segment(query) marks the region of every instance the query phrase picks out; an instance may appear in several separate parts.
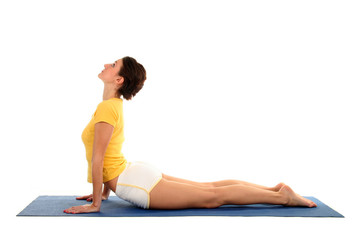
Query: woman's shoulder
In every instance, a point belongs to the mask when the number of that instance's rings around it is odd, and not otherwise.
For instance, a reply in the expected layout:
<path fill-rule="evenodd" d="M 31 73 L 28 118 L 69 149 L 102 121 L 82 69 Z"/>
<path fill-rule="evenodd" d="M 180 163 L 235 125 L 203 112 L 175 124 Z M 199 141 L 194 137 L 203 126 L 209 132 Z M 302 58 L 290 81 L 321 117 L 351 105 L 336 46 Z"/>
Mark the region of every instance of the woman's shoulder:
<path fill-rule="evenodd" d="M 116 99 L 112 98 L 112 99 L 105 100 L 99 103 L 97 107 L 97 111 L 99 111 L 104 112 L 102 111 L 109 112 L 118 113 L 122 111 L 122 99 Z"/>

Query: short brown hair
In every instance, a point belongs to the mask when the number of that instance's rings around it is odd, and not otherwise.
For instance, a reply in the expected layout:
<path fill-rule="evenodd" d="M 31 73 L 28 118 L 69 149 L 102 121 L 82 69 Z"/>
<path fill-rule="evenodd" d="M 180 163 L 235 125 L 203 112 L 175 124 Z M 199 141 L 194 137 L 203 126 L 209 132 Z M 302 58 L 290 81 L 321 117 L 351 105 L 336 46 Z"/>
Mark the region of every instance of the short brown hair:
<path fill-rule="evenodd" d="M 118 91 L 117 92 L 119 96 L 123 96 L 126 100 L 131 100 L 142 88 L 146 79 L 146 71 L 144 67 L 133 58 L 128 56 L 125 57 L 121 59 L 123 60 L 123 65 L 120 70 L 119 75 L 123 77 L 124 81 L 122 85 Z"/>

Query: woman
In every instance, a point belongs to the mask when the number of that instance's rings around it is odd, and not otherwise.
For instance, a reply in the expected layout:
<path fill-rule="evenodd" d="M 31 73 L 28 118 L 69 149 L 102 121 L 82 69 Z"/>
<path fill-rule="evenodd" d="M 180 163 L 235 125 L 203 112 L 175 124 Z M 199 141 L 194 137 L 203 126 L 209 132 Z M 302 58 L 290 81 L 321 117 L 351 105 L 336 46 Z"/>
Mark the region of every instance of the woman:
<path fill-rule="evenodd" d="M 215 208 L 227 204 L 237 204 L 237 205 L 262 203 L 267 204 L 279 204 L 287 206 L 317 207 L 315 203 L 297 194 L 288 186 L 282 183 L 271 188 L 237 180 L 227 180 L 215 182 L 202 183 L 190 181 L 173 177 L 163 174 L 155 168 L 148 164 L 138 162 L 128 163 L 121 152 L 122 144 L 124 140 L 122 99 L 130 100 L 141 90 L 146 79 L 146 72 L 143 66 L 132 57 L 125 57 L 110 64 L 104 64 L 105 68 L 98 76 L 104 83 L 103 100 L 98 106 L 90 122 L 81 134 L 86 150 L 86 156 L 88 163 L 88 182 L 93 183 L 93 193 L 76 199 L 85 199 L 93 204 L 72 207 L 63 211 L 67 213 L 77 213 L 96 212 L 100 211 L 102 201 L 107 199 L 111 190 L 119 197 L 132 203 L 139 207 L 149 209 Z"/>

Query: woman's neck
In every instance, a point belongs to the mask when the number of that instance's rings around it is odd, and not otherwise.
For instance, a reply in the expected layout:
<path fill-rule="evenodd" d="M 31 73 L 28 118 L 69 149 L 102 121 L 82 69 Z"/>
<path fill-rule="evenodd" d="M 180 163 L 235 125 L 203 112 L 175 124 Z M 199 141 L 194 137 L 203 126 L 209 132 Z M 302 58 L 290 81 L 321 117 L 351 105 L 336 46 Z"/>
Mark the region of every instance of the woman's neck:
<path fill-rule="evenodd" d="M 118 98 L 118 96 L 116 90 L 114 90 L 112 86 L 109 86 L 105 85 L 104 87 L 103 96 L 103 100 L 108 100 L 112 98 Z"/>

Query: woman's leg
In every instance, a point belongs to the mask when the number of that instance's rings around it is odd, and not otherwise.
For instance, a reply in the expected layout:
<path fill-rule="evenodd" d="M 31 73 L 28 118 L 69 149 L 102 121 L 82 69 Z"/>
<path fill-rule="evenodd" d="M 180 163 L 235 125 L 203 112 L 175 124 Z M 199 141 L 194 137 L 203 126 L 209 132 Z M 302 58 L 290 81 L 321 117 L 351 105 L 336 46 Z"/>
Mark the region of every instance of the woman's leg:
<path fill-rule="evenodd" d="M 162 179 L 150 193 L 150 208 L 157 209 L 173 209 L 196 208 L 215 208 L 227 204 L 233 204 L 238 205 L 264 203 L 267 204 L 278 204 L 292 206 L 303 206 L 312 207 L 316 206 L 314 202 L 301 197 L 295 193 L 286 185 L 281 188 L 278 192 L 266 190 L 250 186 L 240 184 L 236 184 L 220 187 L 202 187 L 184 183 Z"/>
<path fill-rule="evenodd" d="M 213 182 L 196 182 L 184 179 L 178 178 L 163 174 L 163 178 L 164 178 L 170 181 L 174 181 L 176 182 L 189 184 L 201 187 L 220 187 L 238 184 L 255 187 L 261 189 L 274 191 L 278 191 L 282 188 L 281 187 L 285 185 L 284 183 L 280 183 L 273 187 L 268 187 L 255 184 L 239 180 L 225 180 Z"/>

